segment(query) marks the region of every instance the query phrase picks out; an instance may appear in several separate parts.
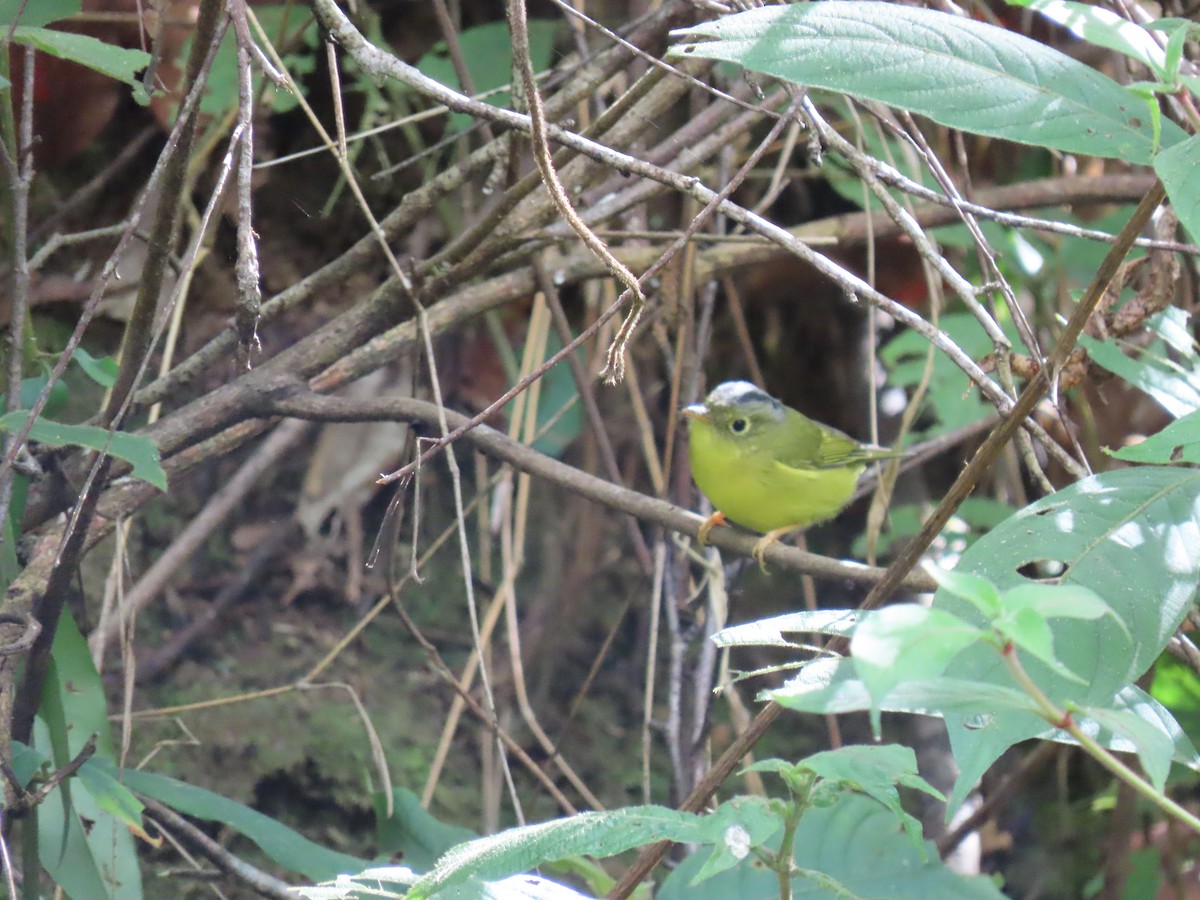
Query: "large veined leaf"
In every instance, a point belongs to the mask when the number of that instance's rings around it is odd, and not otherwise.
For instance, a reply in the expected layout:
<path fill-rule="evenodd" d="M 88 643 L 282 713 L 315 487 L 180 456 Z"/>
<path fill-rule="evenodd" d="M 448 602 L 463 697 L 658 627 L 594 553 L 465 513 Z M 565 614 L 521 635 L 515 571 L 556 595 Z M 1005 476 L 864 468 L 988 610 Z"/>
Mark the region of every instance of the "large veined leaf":
<path fill-rule="evenodd" d="M 1187 229 L 1194 240 L 1200 239 L 1200 139 L 1194 136 L 1174 145 L 1155 157 L 1154 168 L 1168 194 L 1179 220 Z"/>
<path fill-rule="evenodd" d="M 1185 138 L 1183 130 L 1165 120 L 1157 143 L 1148 103 L 1092 68 L 1033 40 L 981 22 L 928 9 L 877 2 L 822 2 L 758 8 L 680 31 L 689 41 L 673 53 L 725 60 L 802 85 L 828 89 L 919 113 L 941 124 L 966 131 L 1054 149 L 1149 164 L 1160 146 L 1171 147 Z"/>
<path fill-rule="evenodd" d="M 942 864 L 932 849 L 924 859 L 903 834 L 893 814 L 868 797 L 846 793 L 831 807 L 806 809 L 795 835 L 795 864 L 803 873 L 792 878 L 792 896 L 809 900 L 835 900 L 849 896 L 871 900 L 926 900 L 949 897 L 965 900 L 998 900 L 1004 895 L 985 877 L 963 877 Z M 781 895 L 775 874 L 754 857 L 747 857 L 736 867 L 697 884 L 692 882 L 705 862 L 705 851 L 687 857 L 669 876 L 655 895 L 658 900 L 776 900 Z M 826 884 L 808 874 L 825 876 Z"/>
<path fill-rule="evenodd" d="M 1192 604 L 1200 581 L 1200 470 L 1147 467 L 1105 473 L 1082 481 L 1024 509 L 981 538 L 962 557 L 955 571 L 981 576 L 1002 593 L 1043 580 L 1093 591 L 1113 613 L 1097 619 L 1049 618 L 1056 667 L 1019 651 L 1021 662 L 1037 684 L 1060 708 L 1072 703 L 1083 710 L 1075 718 L 1108 748 L 1141 753 L 1147 769 L 1163 776 L 1166 755 L 1196 767 L 1197 752 L 1167 710 L 1132 684 L 1156 659 Z M 1009 746 L 1033 737 L 1069 741 L 1068 735 L 1049 728 L 1029 697 L 1019 690 L 995 647 L 976 643 L 955 656 L 941 674 L 901 685 L 875 701 L 849 662 L 821 660 L 810 664 L 782 688 L 767 694 L 783 705 L 803 711 L 833 713 L 874 709 L 935 714 L 945 719 L 960 776 L 949 802 L 953 810 L 981 775 Z M 934 597 L 934 607 L 984 629 L 988 623 L 980 607 L 941 588 Z M 782 621 L 760 630 L 759 638 L 802 628 L 821 630 L 824 623 L 812 617 L 803 621 Z M 1149 737 L 1151 729 L 1166 738 Z"/>
<path fill-rule="evenodd" d="M 1074 715 L 1076 725 L 1108 751 L 1139 754 L 1144 768 L 1160 783 L 1173 760 L 1200 772 L 1200 755 L 1168 709 L 1135 685 L 1126 686 L 1104 707 L 1081 707 Z M 883 711 L 938 716 L 950 721 L 961 722 L 969 730 L 993 728 L 1002 733 L 1021 715 L 1039 720 L 1042 730 L 1032 735 L 1020 732 L 1017 741 L 1030 737 L 1070 744 L 1078 743 L 1067 731 L 1049 727 L 1038 717 L 1036 704 L 1028 695 L 1014 687 L 961 678 L 940 677 L 902 684 L 887 694 L 880 706 Z M 873 710 L 874 701 L 849 660 L 822 659 L 811 664 L 781 687 L 764 694 L 787 708 L 809 713 L 840 714 Z M 995 750 L 991 744 L 967 741 L 955 748 L 958 766 L 986 769 L 995 759 Z M 960 787 L 968 790 L 974 782 L 960 778 Z M 951 813 L 962 798 L 952 799 Z"/>
<path fill-rule="evenodd" d="M 471 879 L 490 881 L 534 868 L 545 862 L 579 854 L 608 856 L 663 839 L 684 843 L 707 843 L 721 850 L 732 827 L 740 830 L 751 844 L 760 844 L 782 825 L 778 814 L 764 798 L 744 797 L 725 802 L 710 814 L 701 816 L 655 806 L 630 807 L 606 812 L 593 812 L 509 830 L 461 844 L 443 855 L 433 870 L 415 883 L 408 896 L 413 900 L 446 896 L 446 891 Z"/>
<path fill-rule="evenodd" d="M 965 553 L 956 569 L 983 576 L 1003 591 L 1028 582 L 1031 575 L 1053 576 L 1058 582 L 1089 588 L 1102 598 L 1126 626 L 1108 617 L 1097 620 L 1056 619 L 1051 622 L 1057 658 L 1086 683 L 1065 678 L 1034 659 L 1021 659 L 1033 678 L 1053 701 L 1097 708 L 1113 707 L 1117 694 L 1147 670 L 1161 652 L 1193 602 L 1200 579 L 1200 471 L 1145 466 L 1106 473 L 1082 481 L 1028 506 L 978 541 Z M 947 715 L 947 725 L 961 775 L 952 797 L 952 804 L 962 798 L 982 772 L 1012 744 L 1045 731 L 1045 722 L 1031 713 L 997 714 L 984 724 Z M 995 651 L 978 645 L 967 649 L 948 666 L 946 676 L 1010 686 L 1012 679 Z M 969 603 L 939 589 L 933 605 L 982 625 L 982 615 Z"/>

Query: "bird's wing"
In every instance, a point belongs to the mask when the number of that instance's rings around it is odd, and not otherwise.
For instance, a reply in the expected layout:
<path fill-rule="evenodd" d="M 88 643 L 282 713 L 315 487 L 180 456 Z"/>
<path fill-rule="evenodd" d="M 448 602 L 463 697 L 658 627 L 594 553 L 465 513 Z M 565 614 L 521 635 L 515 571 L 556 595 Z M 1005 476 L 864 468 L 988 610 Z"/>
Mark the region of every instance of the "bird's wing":
<path fill-rule="evenodd" d="M 819 466 L 825 468 L 844 466 L 865 462 L 867 458 L 865 452 L 868 448 L 844 433 L 827 426 L 821 426 L 821 438 Z"/>
<path fill-rule="evenodd" d="M 874 460 L 903 456 L 902 451 L 863 444 L 839 430 L 813 421 L 797 413 L 796 418 L 788 422 L 789 443 L 780 455 L 780 462 L 797 469 L 832 468 L 861 464 Z"/>

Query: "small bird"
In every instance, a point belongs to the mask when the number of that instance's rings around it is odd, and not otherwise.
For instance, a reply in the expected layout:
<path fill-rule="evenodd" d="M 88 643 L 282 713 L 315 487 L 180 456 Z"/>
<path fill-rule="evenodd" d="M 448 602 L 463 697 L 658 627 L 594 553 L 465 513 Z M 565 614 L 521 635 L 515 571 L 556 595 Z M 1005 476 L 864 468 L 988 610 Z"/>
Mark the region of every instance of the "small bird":
<path fill-rule="evenodd" d="M 764 553 L 782 534 L 833 517 L 849 503 L 867 462 L 901 456 L 903 452 L 861 443 L 830 426 L 817 423 L 746 381 L 730 381 L 716 386 L 703 403 L 687 406 L 681 411 L 689 421 L 689 456 L 693 479 L 716 509 L 699 529 L 698 540 L 704 545 L 712 528 L 729 520 L 766 534 L 753 547 L 753 555 L 765 572 Z"/>

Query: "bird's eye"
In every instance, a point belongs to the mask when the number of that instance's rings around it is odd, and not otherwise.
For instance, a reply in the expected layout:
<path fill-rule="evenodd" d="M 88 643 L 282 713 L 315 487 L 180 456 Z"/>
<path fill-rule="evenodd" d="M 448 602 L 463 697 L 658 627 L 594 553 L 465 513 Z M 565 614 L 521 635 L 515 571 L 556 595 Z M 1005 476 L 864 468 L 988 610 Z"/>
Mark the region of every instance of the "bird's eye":
<path fill-rule="evenodd" d="M 735 434 L 741 434 L 746 432 L 749 428 L 749 424 L 747 420 L 743 418 L 736 418 L 730 424 L 730 430 Z"/>

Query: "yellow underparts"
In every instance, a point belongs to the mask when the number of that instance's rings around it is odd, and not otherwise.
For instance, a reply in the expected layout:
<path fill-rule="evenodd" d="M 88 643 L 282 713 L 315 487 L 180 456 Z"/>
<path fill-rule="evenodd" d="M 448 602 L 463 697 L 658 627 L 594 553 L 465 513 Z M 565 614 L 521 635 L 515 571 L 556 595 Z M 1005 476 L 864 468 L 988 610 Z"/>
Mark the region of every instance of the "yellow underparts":
<path fill-rule="evenodd" d="M 692 427 L 689 454 L 694 481 L 717 509 L 736 524 L 764 533 L 788 531 L 833 517 L 849 502 L 864 466 L 820 469 L 802 469 L 784 465 L 765 452 L 739 447 L 710 427 Z"/>

